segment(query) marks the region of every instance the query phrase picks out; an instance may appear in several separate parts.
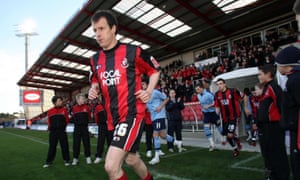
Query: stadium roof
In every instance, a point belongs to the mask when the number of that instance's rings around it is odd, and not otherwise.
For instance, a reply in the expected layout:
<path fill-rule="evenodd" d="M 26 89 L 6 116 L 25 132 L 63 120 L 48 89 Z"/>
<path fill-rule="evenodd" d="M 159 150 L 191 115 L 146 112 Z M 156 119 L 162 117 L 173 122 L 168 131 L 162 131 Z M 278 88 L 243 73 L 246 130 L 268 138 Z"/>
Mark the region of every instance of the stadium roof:
<path fill-rule="evenodd" d="M 145 49 L 160 61 L 165 59 L 202 46 L 217 41 L 223 40 L 231 36 L 252 30 L 267 22 L 271 23 L 294 16 L 292 11 L 293 1 L 279 0 L 172 0 L 103 0 L 89 0 L 71 19 L 67 24 L 48 46 L 37 60 L 24 76 L 19 80 L 18 85 L 22 86 L 56 90 L 61 91 L 72 91 L 88 85 L 89 65 L 89 59 L 99 48 L 94 38 L 94 34 L 90 26 L 90 19 L 93 13 L 100 9 L 110 9 L 114 11 L 119 21 L 119 29 L 117 38 L 122 42 L 138 45 Z"/>

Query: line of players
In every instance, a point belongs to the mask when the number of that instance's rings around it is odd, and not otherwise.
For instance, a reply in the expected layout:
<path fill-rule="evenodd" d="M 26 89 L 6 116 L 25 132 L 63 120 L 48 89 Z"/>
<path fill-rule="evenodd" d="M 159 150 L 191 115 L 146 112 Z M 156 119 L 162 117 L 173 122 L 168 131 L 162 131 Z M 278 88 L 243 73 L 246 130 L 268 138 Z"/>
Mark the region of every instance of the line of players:
<path fill-rule="evenodd" d="M 255 86 L 255 94 L 252 96 L 249 90 L 245 88 L 244 95 L 244 109 L 247 123 L 246 127 L 248 134 L 248 139 L 251 145 L 255 145 L 257 133 L 257 129 L 259 129 L 260 146 L 265 163 L 267 176 L 278 177 L 287 177 L 289 173 L 288 161 L 285 149 L 284 138 L 284 131 L 280 129 L 279 125 L 280 115 L 280 88 L 273 80 L 275 73 L 273 66 L 265 66 L 260 69 L 258 78 L 261 83 Z M 205 81 L 201 84 L 195 86 L 204 116 L 204 131 L 209 141 L 210 145 L 209 150 L 213 151 L 215 147 L 210 130 L 210 125 L 215 124 L 222 135 L 226 137 L 227 141 L 233 148 L 233 157 L 239 156 L 239 152 L 242 147 L 238 135 L 238 125 L 241 115 L 240 106 L 241 96 L 238 90 L 234 88 L 228 88 L 224 79 L 218 79 L 216 83 L 219 89 L 214 96 L 205 86 Z M 146 156 L 150 158 L 152 155 L 152 138 L 154 143 L 155 155 L 149 164 L 154 165 L 160 162 L 160 156 L 164 154 L 161 150 L 160 145 L 160 139 L 165 139 L 168 143 L 169 151 L 174 152 L 173 144 L 175 144 L 179 152 L 183 152 L 181 128 L 182 130 L 182 120 L 181 111 L 184 107 L 183 101 L 179 98 L 176 98 L 175 90 L 171 89 L 168 97 L 158 89 L 154 89 L 151 98 L 147 103 L 148 112 L 145 119 L 145 123 L 147 151 Z M 55 96 L 51 99 L 54 107 L 48 111 L 49 148 L 46 162 L 43 167 L 46 168 L 51 165 L 55 157 L 58 140 L 60 143 L 65 166 L 70 166 L 69 146 L 65 130 L 69 120 L 69 116 L 67 110 L 63 105 L 63 101 L 62 97 Z M 80 144 L 82 139 L 87 165 L 92 163 L 91 156 L 89 130 L 88 132 L 88 123 L 91 118 L 91 112 L 90 108 L 86 103 L 87 99 L 83 93 L 76 96 L 77 105 L 72 108 L 72 117 L 74 122 L 73 145 L 73 160 L 72 165 L 77 165 L 79 162 Z M 97 149 L 94 162 L 96 164 L 101 162 L 104 148 L 105 138 L 109 146 L 113 136 L 113 131 L 108 131 L 107 129 L 105 112 L 102 104 L 99 102 L 94 111 L 94 115 L 96 122 L 99 126 Z M 147 89 L 147 81 L 142 82 L 143 89 Z M 166 133 L 166 119 L 168 119 L 168 133 Z M 276 142 L 270 143 L 270 138 L 275 138 Z M 176 139 L 172 136 L 176 133 Z M 271 147 L 274 151 L 268 151 Z M 221 116 L 222 124 L 219 120 Z"/>
<path fill-rule="evenodd" d="M 185 108 L 181 98 L 176 98 L 176 94 L 175 90 L 171 89 L 168 97 L 158 89 L 153 92 L 151 100 L 147 104 L 147 109 L 144 128 L 146 132 L 146 142 L 147 148 L 146 155 L 148 158 L 152 157 L 152 141 L 153 141 L 155 152 L 154 157 L 148 164 L 155 164 L 159 163 L 159 156 L 164 155 L 160 148 L 160 139 L 166 139 L 168 143 L 168 150 L 174 153 L 173 144 L 176 144 L 179 152 L 182 152 L 182 136 L 181 132 L 182 126 L 182 117 L 180 111 Z M 216 101 L 214 101 L 214 96 L 208 90 L 209 84 L 205 81 L 201 84 L 194 87 L 198 94 L 198 98 L 201 103 L 202 110 L 204 115 L 204 131 L 210 143 L 209 151 L 213 151 L 215 147 L 210 130 L 211 123 L 216 124 L 220 133 L 224 135 L 228 134 L 227 139 L 230 144 L 234 149 L 233 155 L 238 156 L 241 146 L 236 131 L 237 126 L 240 116 L 239 106 L 240 94 L 236 89 L 231 89 L 226 87 L 225 80 L 221 79 L 216 82 L 219 87 L 220 93 L 216 93 Z M 48 113 L 49 143 L 50 145 L 47 159 L 44 167 L 48 167 L 53 161 L 55 156 L 55 152 L 58 141 L 60 141 L 66 166 L 68 166 L 70 161 L 68 149 L 68 144 L 64 130 L 69 121 L 69 117 L 67 111 L 63 106 L 61 97 L 54 96 L 52 100 L 54 107 Z M 72 164 L 77 166 L 80 149 L 81 138 L 84 146 L 84 152 L 87 164 L 91 164 L 91 159 L 90 142 L 88 128 L 88 123 L 91 118 L 91 112 L 90 108 L 86 103 L 86 98 L 84 94 L 80 94 L 76 96 L 77 105 L 72 108 L 72 112 L 74 124 L 73 143 L 73 150 L 74 156 Z M 94 111 L 94 117 L 96 122 L 99 126 L 96 158 L 94 163 L 98 163 L 102 161 L 102 157 L 105 139 L 109 145 L 114 132 L 107 130 L 105 112 L 102 105 L 99 101 Z M 249 93 L 245 92 L 244 100 L 245 104 L 245 111 L 247 119 L 248 140 L 254 145 L 256 141 L 255 113 L 254 112 L 258 103 L 256 96 L 251 96 Z M 214 111 L 221 112 L 223 123 L 221 127 L 219 117 Z M 147 89 L 147 80 L 142 82 L 143 89 Z M 168 134 L 166 131 L 166 119 L 168 119 Z M 250 130 L 250 123 L 253 123 L 252 133 Z M 176 140 L 173 138 L 174 132 L 176 135 Z"/>
<path fill-rule="evenodd" d="M 297 117 L 297 112 L 292 116 L 282 111 L 291 111 L 288 107 L 296 106 L 293 99 L 284 99 L 294 94 L 283 95 L 282 89 L 286 91 L 285 87 L 281 88 L 274 79 L 276 73 L 276 69 L 274 65 L 270 64 L 259 67 L 258 79 L 260 83 L 256 84 L 252 95 L 248 88 L 244 90 L 243 107 L 246 119 L 246 129 L 248 133 L 248 140 L 251 145 L 256 145 L 256 136 L 258 136 L 261 151 L 264 162 L 265 170 L 265 179 L 269 180 L 274 179 L 289 179 L 290 170 L 285 144 L 285 129 L 290 130 L 291 136 L 291 163 L 294 179 L 299 179 L 299 166 L 297 144 L 294 131 Z M 233 88 L 227 88 L 226 83 L 224 79 L 218 79 L 216 83 L 219 89 L 214 95 L 202 85 L 197 85 L 196 88 L 204 116 L 204 131 L 210 143 L 210 150 L 214 149 L 214 143 L 211 135 L 210 126 L 215 123 L 220 133 L 227 137 L 227 142 L 233 147 L 233 156 L 238 156 L 241 148 L 240 141 L 238 137 L 238 124 L 240 120 L 241 114 L 239 103 L 242 99 L 239 92 Z M 297 61 L 300 54 L 300 50 L 294 47 L 290 47 L 280 53 L 277 59 L 280 73 L 281 72 L 280 57 L 283 56 L 281 61 L 290 61 L 294 63 L 290 63 L 284 62 L 282 66 L 286 66 L 292 64 L 296 64 L 287 70 L 289 76 L 297 71 Z M 222 127 L 218 121 L 218 113 L 222 120 Z M 290 84 L 286 82 L 286 87 Z M 293 104 L 288 106 L 284 104 Z"/>

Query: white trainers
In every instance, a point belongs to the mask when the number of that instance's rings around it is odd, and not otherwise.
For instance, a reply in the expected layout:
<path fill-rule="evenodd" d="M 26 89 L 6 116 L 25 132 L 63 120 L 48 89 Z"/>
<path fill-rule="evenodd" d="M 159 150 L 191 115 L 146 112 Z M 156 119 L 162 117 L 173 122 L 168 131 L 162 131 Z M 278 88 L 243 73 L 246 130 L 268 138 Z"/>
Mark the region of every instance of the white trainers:
<path fill-rule="evenodd" d="M 72 164 L 73 166 L 74 164 L 74 166 L 78 164 L 79 160 L 78 162 L 78 159 L 74 158 Z"/>
<path fill-rule="evenodd" d="M 174 152 L 174 149 L 173 148 L 169 148 L 168 151 L 172 153 Z"/>
<path fill-rule="evenodd" d="M 182 141 L 179 141 L 175 140 L 174 143 L 174 145 L 176 145 L 178 149 L 178 151 L 180 154 L 183 150 L 182 149 Z"/>
<path fill-rule="evenodd" d="M 90 157 L 88 157 L 87 156 L 86 161 L 87 164 L 91 164 L 92 162 Z"/>
<path fill-rule="evenodd" d="M 69 162 L 65 162 L 64 166 L 65 165 L 66 166 L 70 166 L 70 163 Z"/>
<path fill-rule="evenodd" d="M 47 168 L 51 165 L 49 164 L 45 164 L 44 163 L 43 168 Z"/>
<path fill-rule="evenodd" d="M 209 148 L 209 152 L 215 151 L 214 150 L 214 146 L 210 145 Z"/>
<path fill-rule="evenodd" d="M 94 164 L 99 164 L 102 160 L 102 158 L 98 157 L 94 160 Z"/>
<path fill-rule="evenodd" d="M 158 164 L 160 162 L 159 158 L 153 158 L 150 162 L 149 160 L 149 164 L 152 165 Z"/>
<path fill-rule="evenodd" d="M 146 153 L 146 157 L 149 158 L 153 157 L 152 156 L 152 151 L 150 150 L 149 149 Z"/>
<path fill-rule="evenodd" d="M 159 150 L 159 156 L 164 156 L 165 154 L 163 151 Z"/>

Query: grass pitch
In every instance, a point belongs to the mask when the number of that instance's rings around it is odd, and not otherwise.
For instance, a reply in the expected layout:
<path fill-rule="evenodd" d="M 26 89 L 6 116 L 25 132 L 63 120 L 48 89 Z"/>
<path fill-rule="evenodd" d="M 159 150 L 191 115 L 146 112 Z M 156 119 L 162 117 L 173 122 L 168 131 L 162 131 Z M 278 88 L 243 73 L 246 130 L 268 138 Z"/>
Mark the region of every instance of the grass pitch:
<path fill-rule="evenodd" d="M 49 180 L 53 179 L 58 180 L 80 179 L 89 180 L 99 179 L 103 180 L 108 179 L 104 169 L 104 163 L 87 165 L 83 153 L 79 157 L 80 162 L 78 166 L 73 166 L 65 167 L 61 155 L 61 151 L 58 144 L 56 157 L 53 165 L 48 168 L 41 168 L 45 161 L 48 149 L 48 132 L 13 129 L 0 129 L 0 180 L 12 179 L 15 180 L 21 179 L 40 180 Z M 187 151 L 180 153 L 168 153 L 166 145 L 162 145 L 162 150 L 167 154 L 161 158 L 161 162 L 157 165 L 148 165 L 149 159 L 145 157 L 145 144 L 141 143 L 140 152 L 142 158 L 153 175 L 155 180 L 238 180 L 236 179 L 250 180 L 263 179 L 263 161 L 259 153 L 241 152 L 239 157 L 233 159 L 231 151 L 222 150 L 210 152 L 206 149 L 195 147 L 186 147 Z M 137 180 L 139 179 L 130 168 L 125 165 L 123 166 L 129 180 Z M 96 138 L 91 138 L 91 145 L 92 155 L 95 155 L 96 145 Z M 72 147 L 72 135 L 69 133 L 69 146 Z M 70 155 L 72 160 L 72 148 L 70 148 Z M 81 152 L 83 151 L 83 147 L 81 147 Z"/>

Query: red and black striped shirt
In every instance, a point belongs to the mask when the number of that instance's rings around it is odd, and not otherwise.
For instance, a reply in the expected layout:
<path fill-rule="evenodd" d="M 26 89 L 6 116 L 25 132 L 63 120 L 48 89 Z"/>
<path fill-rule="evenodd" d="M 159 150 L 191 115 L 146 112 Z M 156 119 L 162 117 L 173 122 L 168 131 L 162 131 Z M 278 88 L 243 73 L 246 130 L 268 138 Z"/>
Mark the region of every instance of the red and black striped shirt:
<path fill-rule="evenodd" d="M 91 60 L 91 68 L 93 72 L 91 79 L 91 83 L 99 83 L 102 94 L 104 98 L 104 105 L 107 115 L 108 129 L 112 131 L 118 122 L 125 122 L 133 118 L 143 119 L 144 118 L 146 106 L 140 99 L 136 99 L 135 92 L 141 90 L 141 75 L 144 74 L 150 76 L 159 70 L 159 65 L 155 59 L 140 48 L 136 46 L 118 43 L 115 47 L 109 50 L 99 50 L 97 65 L 94 65 L 94 61 L 95 55 Z"/>
<path fill-rule="evenodd" d="M 252 115 L 255 120 L 257 117 L 257 110 L 259 106 L 259 97 L 252 95 L 251 95 L 250 99 L 250 103 L 252 110 Z"/>
<path fill-rule="evenodd" d="M 239 102 L 241 98 L 240 92 L 236 89 L 227 88 L 224 92 L 220 91 L 217 91 L 215 94 L 215 107 L 220 109 L 221 116 L 224 122 L 232 121 L 240 118 L 241 113 L 240 110 L 240 106 Z"/>

